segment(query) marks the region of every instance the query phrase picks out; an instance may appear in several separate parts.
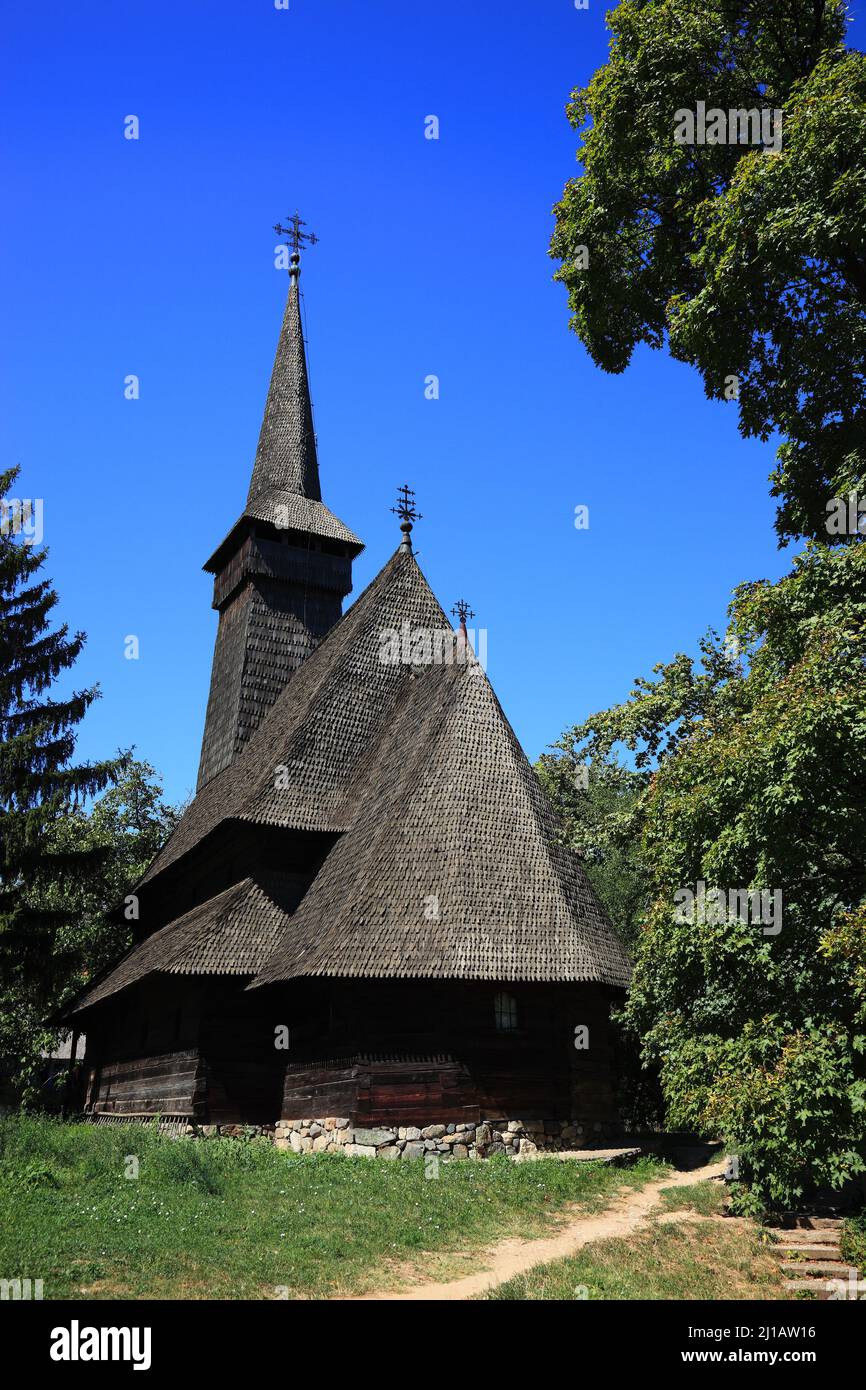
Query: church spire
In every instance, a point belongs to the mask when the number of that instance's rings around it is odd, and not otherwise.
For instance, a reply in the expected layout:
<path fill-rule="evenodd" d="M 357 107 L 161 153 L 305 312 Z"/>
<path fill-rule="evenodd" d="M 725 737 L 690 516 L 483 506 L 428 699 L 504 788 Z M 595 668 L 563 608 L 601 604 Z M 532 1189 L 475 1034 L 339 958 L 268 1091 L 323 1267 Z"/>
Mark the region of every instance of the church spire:
<path fill-rule="evenodd" d="M 287 492 L 321 502 L 318 461 L 301 318 L 299 285 L 301 245 L 314 244 L 318 239 L 314 234 L 300 231 L 305 224 L 296 211 L 286 228 L 279 223 L 273 229 L 279 234 L 288 236 L 291 246 L 288 295 L 270 381 L 247 502 L 261 501 L 268 493 Z"/>
<path fill-rule="evenodd" d="M 291 675 L 340 618 L 343 598 L 352 590 L 351 563 L 364 545 L 322 502 L 299 301 L 300 248 L 318 239 L 300 230 L 305 225 L 296 212 L 288 227 L 276 226 L 277 233 L 288 235 L 291 248 L 289 289 L 245 511 L 204 566 L 214 577 L 214 606 L 219 614 L 198 781 L 199 790 L 232 761 L 284 688 Z"/>

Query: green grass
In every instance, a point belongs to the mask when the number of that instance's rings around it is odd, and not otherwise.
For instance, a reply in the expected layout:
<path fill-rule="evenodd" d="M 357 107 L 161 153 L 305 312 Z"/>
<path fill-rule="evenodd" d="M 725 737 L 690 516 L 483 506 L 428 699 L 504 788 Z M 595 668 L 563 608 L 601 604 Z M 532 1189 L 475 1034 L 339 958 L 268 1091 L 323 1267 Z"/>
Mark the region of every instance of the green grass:
<path fill-rule="evenodd" d="M 660 1202 L 665 1212 L 690 1211 L 705 1216 L 717 1215 L 722 1213 L 726 1203 L 727 1196 L 724 1184 L 719 1182 L 704 1181 L 691 1185 L 661 1189 L 659 1196 Z"/>
<path fill-rule="evenodd" d="M 440 1164 L 438 1180 L 425 1180 L 423 1160 L 390 1162 L 331 1155 L 294 1156 L 261 1141 L 171 1140 L 141 1126 L 97 1127 L 29 1116 L 0 1119 L 0 1278 L 43 1278 L 45 1298 L 253 1298 L 312 1297 L 392 1286 L 396 1269 L 419 1259 L 421 1252 L 469 1251 L 504 1235 L 536 1235 L 548 1230 L 568 1203 L 590 1212 L 603 1209 L 622 1186 L 639 1187 L 669 1171 L 648 1159 L 627 1169 L 547 1160 L 517 1165 L 506 1159 Z M 128 1155 L 139 1159 L 139 1177 L 125 1177 Z"/>
<path fill-rule="evenodd" d="M 778 1265 L 754 1229 L 715 1220 L 694 1220 L 686 1222 L 654 1222 L 645 1230 L 629 1237 L 591 1243 L 573 1257 L 538 1267 L 497 1287 L 485 1297 L 496 1300 L 702 1300 L 774 1300 L 786 1298 Z"/>

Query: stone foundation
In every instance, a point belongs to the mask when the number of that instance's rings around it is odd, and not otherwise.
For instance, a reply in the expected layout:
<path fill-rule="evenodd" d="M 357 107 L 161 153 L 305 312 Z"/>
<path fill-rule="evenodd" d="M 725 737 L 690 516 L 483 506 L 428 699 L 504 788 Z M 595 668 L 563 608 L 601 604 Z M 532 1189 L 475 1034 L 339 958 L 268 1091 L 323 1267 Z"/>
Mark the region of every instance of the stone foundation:
<path fill-rule="evenodd" d="M 208 1137 L 261 1138 L 273 1142 L 278 1149 L 289 1150 L 299 1154 L 324 1152 L 390 1159 L 419 1158 L 433 1152 L 443 1159 L 481 1159 L 500 1154 L 512 1157 L 545 1151 L 554 1152 L 579 1148 L 598 1143 L 604 1138 L 600 1122 L 591 1126 L 575 1121 L 544 1121 L 492 1120 L 474 1124 L 465 1123 L 431 1124 L 426 1126 L 368 1127 L 353 1125 L 348 1118 L 326 1117 L 278 1121 L 274 1126 L 219 1125 L 187 1126 L 186 1135 Z"/>

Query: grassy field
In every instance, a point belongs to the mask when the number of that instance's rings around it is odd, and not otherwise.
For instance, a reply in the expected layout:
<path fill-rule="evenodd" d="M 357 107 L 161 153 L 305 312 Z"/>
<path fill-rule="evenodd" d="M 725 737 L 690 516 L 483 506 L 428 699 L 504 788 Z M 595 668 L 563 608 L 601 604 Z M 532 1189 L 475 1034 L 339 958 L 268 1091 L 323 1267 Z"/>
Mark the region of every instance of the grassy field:
<path fill-rule="evenodd" d="M 440 1164 L 438 1180 L 425 1179 L 422 1160 L 390 1162 L 330 1155 L 294 1156 L 260 1141 L 193 1141 L 162 1138 L 144 1126 L 96 1127 L 18 1115 L 0 1120 L 0 1277 L 43 1279 L 44 1297 L 237 1299 L 317 1297 L 393 1286 L 397 1270 L 428 1265 L 421 1252 L 457 1252 L 479 1247 L 502 1235 L 536 1235 L 548 1230 L 568 1203 L 590 1212 L 602 1210 L 621 1186 L 639 1187 L 667 1171 L 648 1159 L 626 1170 L 546 1160 L 518 1165 L 506 1159 Z"/>
<path fill-rule="evenodd" d="M 724 1207 L 725 1191 L 720 1183 L 706 1182 L 661 1192 L 658 1215 L 645 1230 L 626 1238 L 589 1244 L 574 1257 L 536 1268 L 496 1288 L 486 1298 L 501 1300 L 776 1300 L 786 1298 L 777 1262 L 750 1223 L 713 1220 Z M 677 1219 L 676 1213 L 686 1213 L 685 1219 Z"/>

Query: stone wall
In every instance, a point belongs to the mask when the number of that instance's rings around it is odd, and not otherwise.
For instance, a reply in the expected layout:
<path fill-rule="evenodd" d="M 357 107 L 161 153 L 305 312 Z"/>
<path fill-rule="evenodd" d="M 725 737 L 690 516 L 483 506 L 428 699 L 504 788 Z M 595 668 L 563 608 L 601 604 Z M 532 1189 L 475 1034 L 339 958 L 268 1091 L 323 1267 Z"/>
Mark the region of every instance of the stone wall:
<path fill-rule="evenodd" d="M 491 1120 L 476 1124 L 437 1124 L 389 1128 L 382 1126 L 366 1128 L 353 1125 L 348 1118 L 327 1117 L 277 1121 L 275 1125 L 186 1125 L 187 1137 L 263 1138 L 274 1143 L 277 1148 L 301 1154 L 322 1152 L 391 1159 L 421 1157 L 434 1152 L 444 1158 L 486 1158 L 494 1154 L 511 1156 L 578 1149 L 600 1143 L 606 1136 L 600 1123 L 590 1125 L 572 1121 L 545 1121 Z"/>
<path fill-rule="evenodd" d="M 277 1147 L 298 1153 L 342 1152 L 357 1156 L 392 1159 L 421 1157 L 429 1153 L 437 1153 L 443 1158 L 485 1158 L 497 1153 L 512 1156 L 545 1150 L 556 1151 L 579 1148 L 601 1139 L 600 1124 L 590 1128 L 574 1122 L 518 1121 L 489 1121 L 478 1124 L 433 1124 L 422 1126 L 364 1128 L 353 1126 L 347 1118 L 329 1117 L 321 1119 L 282 1120 L 276 1124 L 274 1139 Z"/>

